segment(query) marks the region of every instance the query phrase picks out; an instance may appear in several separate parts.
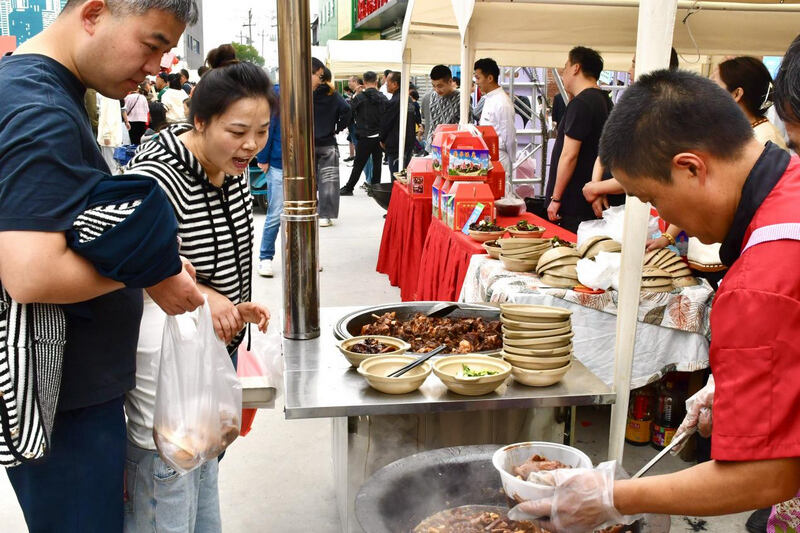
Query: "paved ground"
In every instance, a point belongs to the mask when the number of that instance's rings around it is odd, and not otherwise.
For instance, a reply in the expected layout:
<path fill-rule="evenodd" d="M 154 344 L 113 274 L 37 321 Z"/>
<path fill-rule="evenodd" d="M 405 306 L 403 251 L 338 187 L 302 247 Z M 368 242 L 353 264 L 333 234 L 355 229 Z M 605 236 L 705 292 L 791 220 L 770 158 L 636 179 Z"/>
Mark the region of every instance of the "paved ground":
<path fill-rule="evenodd" d="M 331 426 L 327 420 L 283 420 L 282 405 L 276 405 L 276 409 L 259 411 L 250 435 L 238 440 L 229 450 L 220 468 L 220 490 L 224 530 L 231 533 L 312 531 L 322 533 L 337 532 L 339 524 L 335 506 L 331 460 Z M 338 306 L 376 304 L 399 300 L 399 290 L 389 286 L 387 278 L 374 271 L 383 223 L 382 210 L 358 188 L 355 197 L 342 199 L 341 215 L 335 226 L 320 229 L 321 279 L 321 306 Z M 586 408 L 579 411 L 578 445 L 596 462 L 604 460 L 607 448 L 607 426 L 610 410 L 606 408 Z M 738 533 L 746 531 L 743 526 L 747 514 L 705 519 L 705 523 L 692 518 L 672 517 L 673 532 L 700 531 Z M 4 473 L 0 475 L 0 532 L 11 533 L 27 531 L 15 498 Z M 254 282 L 254 299 L 278 311 L 281 306 L 281 275 L 278 270 L 274 279 L 257 278 Z M 628 471 L 635 471 L 656 453 L 653 448 L 627 446 L 624 464 Z M 670 472 L 690 466 L 679 459 L 669 457 L 652 469 L 651 474 Z M 265 217 L 256 215 L 257 243 Z M 341 176 L 349 176 L 349 168 L 342 165 Z"/>

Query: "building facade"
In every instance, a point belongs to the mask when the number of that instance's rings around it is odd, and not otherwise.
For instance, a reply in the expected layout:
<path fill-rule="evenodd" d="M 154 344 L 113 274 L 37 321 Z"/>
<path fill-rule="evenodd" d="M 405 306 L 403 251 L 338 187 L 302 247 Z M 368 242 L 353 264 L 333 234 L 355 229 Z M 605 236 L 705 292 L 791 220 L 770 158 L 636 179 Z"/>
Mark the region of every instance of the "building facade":
<path fill-rule="evenodd" d="M 328 40 L 336 39 L 343 40 L 400 39 L 403 20 L 407 6 L 408 0 L 319 0 L 319 26 L 318 37 L 319 45 L 325 46 Z"/>

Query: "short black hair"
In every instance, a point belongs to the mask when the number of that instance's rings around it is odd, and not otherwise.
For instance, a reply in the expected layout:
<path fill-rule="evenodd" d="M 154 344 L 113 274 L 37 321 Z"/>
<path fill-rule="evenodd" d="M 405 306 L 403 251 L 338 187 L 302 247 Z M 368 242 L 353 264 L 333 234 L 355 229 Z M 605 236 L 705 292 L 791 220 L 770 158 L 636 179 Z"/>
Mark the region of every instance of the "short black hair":
<path fill-rule="evenodd" d="M 174 89 L 182 89 L 182 84 L 180 78 L 180 73 L 170 73 L 168 79 L 169 88 Z"/>
<path fill-rule="evenodd" d="M 449 67 L 441 64 L 433 67 L 430 73 L 430 79 L 435 81 L 438 80 L 442 80 L 446 82 L 452 80 L 452 73 Z"/>
<path fill-rule="evenodd" d="M 711 80 L 684 70 L 659 70 L 642 76 L 622 94 L 606 122 L 600 142 L 599 151 L 602 164 L 612 172 L 621 171 L 633 178 L 651 178 L 667 183 L 671 182 L 671 161 L 676 154 L 693 150 L 700 150 L 722 160 L 732 160 L 739 156 L 744 146 L 753 139 L 752 127 L 744 114 L 728 93 Z"/>
<path fill-rule="evenodd" d="M 794 123 L 800 123 L 800 35 L 798 35 L 791 44 L 786 52 L 774 81 L 774 98 L 777 114 L 783 121 Z"/>
<path fill-rule="evenodd" d="M 401 72 L 397 71 L 390 71 L 391 78 L 393 82 L 398 84 L 399 85 L 401 84 L 402 78 Z M 388 82 L 388 78 L 387 76 L 387 80 Z"/>
<path fill-rule="evenodd" d="M 312 57 L 312 71 L 311 69 L 312 74 L 315 73 L 321 69 L 324 69 L 325 67 L 324 63 L 318 59 L 314 57 Z"/>
<path fill-rule="evenodd" d="M 165 72 L 161 71 L 163 72 L 159 72 L 156 76 L 157 78 L 161 78 L 163 81 L 168 82 L 169 80 L 169 74 Z"/>
<path fill-rule="evenodd" d="M 373 71 L 366 71 L 363 76 L 363 79 L 365 83 L 373 83 L 377 82 L 377 74 Z"/>
<path fill-rule="evenodd" d="M 188 81 L 189 77 L 189 73 L 187 69 L 181 69 L 180 72 L 180 74 L 187 78 Z"/>
<path fill-rule="evenodd" d="M 499 83 L 499 79 L 500 71 L 498 65 L 494 59 L 488 58 L 483 58 L 476 61 L 473 68 L 475 70 L 480 70 L 484 76 L 494 76 L 495 83 Z"/>
<path fill-rule="evenodd" d="M 461 81 L 460 77 L 454 76 L 452 79 L 452 81 L 456 83 L 456 85 L 460 87 L 461 83 Z"/>
<path fill-rule="evenodd" d="M 577 64 L 581 66 L 581 71 L 590 78 L 599 79 L 600 75 L 603 70 L 604 64 L 602 57 L 597 51 L 587 47 L 581 46 L 577 46 L 570 50 L 568 57 L 570 63 L 574 65 Z"/>
<path fill-rule="evenodd" d="M 388 76 L 392 71 L 391 69 L 385 69 L 384 72 L 384 76 Z"/>
<path fill-rule="evenodd" d="M 719 75 L 730 93 L 741 87 L 744 93 L 741 100 L 745 108 L 753 115 L 760 118 L 764 116 L 768 107 L 767 103 L 771 101 L 772 78 L 766 66 L 759 60 L 753 57 L 745 56 L 740 56 L 722 62 L 719 66 Z"/>
<path fill-rule="evenodd" d="M 198 76 L 201 77 L 208 71 L 210 70 L 210 67 L 206 66 L 207 65 L 203 65 L 199 67 L 197 71 L 198 72 Z"/>
<path fill-rule="evenodd" d="M 414 100 L 418 100 L 419 98 L 419 94 L 417 90 L 415 89 L 411 89 L 409 92 L 409 96 Z"/>
<path fill-rule="evenodd" d="M 272 83 L 265 71 L 261 67 L 249 62 L 241 62 L 210 70 L 198 83 L 193 93 L 189 117 L 191 124 L 197 119 L 209 122 L 215 117 L 221 115 L 234 103 L 244 98 L 265 98 L 269 104 L 272 115 L 277 106 L 277 100 Z"/>

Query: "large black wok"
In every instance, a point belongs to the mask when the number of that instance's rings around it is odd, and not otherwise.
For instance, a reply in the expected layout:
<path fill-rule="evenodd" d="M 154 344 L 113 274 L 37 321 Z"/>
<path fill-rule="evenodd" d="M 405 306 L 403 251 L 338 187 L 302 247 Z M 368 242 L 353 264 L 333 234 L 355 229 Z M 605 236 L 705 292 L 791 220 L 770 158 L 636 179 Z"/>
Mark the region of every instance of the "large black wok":
<path fill-rule="evenodd" d="M 355 499 L 355 511 L 357 520 L 366 533 L 407 533 L 424 519 L 442 510 L 465 505 L 483 505 L 508 506 L 500 479 L 491 462 L 492 454 L 503 445 L 478 445 L 453 447 L 423 452 L 396 461 L 375 472 L 362 486 Z M 625 531 L 640 533 L 668 533 L 670 526 L 669 517 L 658 515 L 648 515 Z"/>

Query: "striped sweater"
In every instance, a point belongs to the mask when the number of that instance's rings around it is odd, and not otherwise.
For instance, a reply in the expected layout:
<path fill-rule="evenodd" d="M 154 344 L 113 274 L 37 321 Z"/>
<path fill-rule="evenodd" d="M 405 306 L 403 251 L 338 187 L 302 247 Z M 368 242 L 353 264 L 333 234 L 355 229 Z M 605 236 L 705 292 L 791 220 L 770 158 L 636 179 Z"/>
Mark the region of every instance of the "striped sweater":
<path fill-rule="evenodd" d="M 178 233 L 180 240 L 180 254 L 191 262 L 196 271 L 198 281 L 225 296 L 235 304 L 250 301 L 253 245 L 254 240 L 252 202 L 249 187 L 249 175 L 247 171 L 238 176 L 226 176 L 222 188 L 212 185 L 198 160 L 177 137 L 192 128 L 188 125 L 183 124 L 170 127 L 140 146 L 125 170 L 154 178 L 165 192 L 173 206 L 178 223 Z M 238 347 L 244 335 L 244 329 L 227 348 L 232 353 Z"/>

